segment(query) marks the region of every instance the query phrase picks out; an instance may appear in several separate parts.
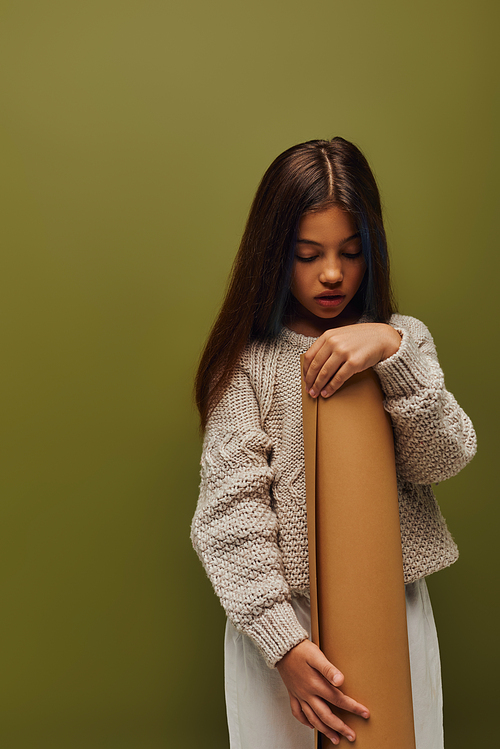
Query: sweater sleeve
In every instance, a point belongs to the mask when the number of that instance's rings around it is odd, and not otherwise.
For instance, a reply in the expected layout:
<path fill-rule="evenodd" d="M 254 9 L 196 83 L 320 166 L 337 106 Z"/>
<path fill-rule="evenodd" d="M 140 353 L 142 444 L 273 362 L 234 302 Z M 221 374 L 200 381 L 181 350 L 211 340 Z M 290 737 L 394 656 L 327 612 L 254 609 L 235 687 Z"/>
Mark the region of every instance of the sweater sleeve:
<path fill-rule="evenodd" d="M 404 479 L 421 484 L 428 484 L 444 480 L 458 473 L 474 456 L 476 449 L 476 437 L 471 421 L 445 387 L 444 376 L 439 364 L 432 336 L 424 324 L 414 318 L 394 315 L 390 323 L 402 336 L 400 348 L 394 355 L 376 365 L 374 369 L 380 379 L 385 396 L 385 407 L 391 416 L 395 435 L 397 473 Z"/>
<path fill-rule="evenodd" d="M 269 464 L 272 447 L 271 440 L 261 427 L 259 406 L 247 372 L 239 365 L 231 384 L 209 419 L 205 435 L 201 464 L 201 480 L 199 500 L 192 524 L 191 535 L 193 545 L 229 618 L 237 629 L 251 637 L 260 648 L 268 665 L 273 666 L 294 646 L 309 636 L 298 622 L 290 601 L 290 589 L 284 577 L 280 551 L 277 543 L 278 523 L 271 505 L 271 491 L 273 472 Z"/>

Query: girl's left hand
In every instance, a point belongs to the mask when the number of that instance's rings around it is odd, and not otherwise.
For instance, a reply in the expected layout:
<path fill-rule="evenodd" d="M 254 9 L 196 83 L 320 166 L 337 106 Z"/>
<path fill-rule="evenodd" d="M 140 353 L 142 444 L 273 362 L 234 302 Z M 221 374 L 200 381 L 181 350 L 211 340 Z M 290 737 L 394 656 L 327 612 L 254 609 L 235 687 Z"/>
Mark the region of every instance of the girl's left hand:
<path fill-rule="evenodd" d="M 401 342 L 401 338 L 398 332 L 388 324 L 380 323 L 359 323 L 329 330 L 322 334 L 306 352 L 304 360 L 304 377 L 307 390 L 312 397 L 322 396 L 326 398 L 332 395 L 348 379 L 354 374 L 365 370 L 396 353 Z"/>

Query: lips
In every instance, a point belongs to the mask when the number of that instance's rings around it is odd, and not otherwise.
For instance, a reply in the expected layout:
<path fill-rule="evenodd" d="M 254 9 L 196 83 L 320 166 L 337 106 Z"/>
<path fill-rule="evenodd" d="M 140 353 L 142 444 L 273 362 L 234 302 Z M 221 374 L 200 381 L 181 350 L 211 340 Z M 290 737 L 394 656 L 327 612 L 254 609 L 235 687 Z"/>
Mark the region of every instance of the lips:
<path fill-rule="evenodd" d="M 334 307 L 339 305 L 345 300 L 345 295 L 332 292 L 325 292 L 320 294 L 315 297 L 315 301 L 321 306 L 326 307 Z"/>

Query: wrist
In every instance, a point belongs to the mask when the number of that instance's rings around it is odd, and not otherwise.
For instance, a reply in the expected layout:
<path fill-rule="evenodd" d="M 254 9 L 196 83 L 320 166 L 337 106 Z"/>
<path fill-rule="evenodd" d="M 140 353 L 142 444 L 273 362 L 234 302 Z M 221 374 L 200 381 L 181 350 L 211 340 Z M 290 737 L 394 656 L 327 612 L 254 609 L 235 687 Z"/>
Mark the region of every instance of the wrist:
<path fill-rule="evenodd" d="M 312 642 L 307 638 L 306 638 L 291 648 L 275 665 L 279 672 L 280 667 L 286 667 L 287 663 L 294 660 L 298 656 L 299 658 L 304 651 L 304 646 L 307 650 L 307 644 Z"/>
<path fill-rule="evenodd" d="M 388 324 L 383 324 L 385 329 L 385 342 L 382 355 L 380 361 L 384 361 L 394 355 L 398 351 L 401 344 L 402 336 L 397 330 Z"/>

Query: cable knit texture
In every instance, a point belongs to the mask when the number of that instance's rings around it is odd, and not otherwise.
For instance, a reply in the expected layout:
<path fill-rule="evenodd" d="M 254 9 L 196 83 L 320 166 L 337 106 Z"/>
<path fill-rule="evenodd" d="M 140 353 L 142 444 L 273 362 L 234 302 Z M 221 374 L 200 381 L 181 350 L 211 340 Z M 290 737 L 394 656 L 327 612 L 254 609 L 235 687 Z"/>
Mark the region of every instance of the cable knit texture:
<path fill-rule="evenodd" d="M 298 622 L 290 602 L 292 593 L 308 594 L 309 578 L 303 435 L 302 431 L 300 355 L 316 340 L 284 328 L 274 341 L 250 343 L 243 353 L 230 386 L 209 419 L 202 448 L 200 496 L 192 525 L 192 542 L 232 623 L 258 644 L 269 666 L 273 666 L 295 645 L 308 637 Z M 430 486 L 458 473 L 475 454 L 476 444 L 472 423 L 446 388 L 431 335 L 423 323 L 411 317 L 394 315 L 389 323 L 403 336 L 399 351 L 374 367 L 385 394 L 384 406 L 391 416 L 394 430 L 405 584 L 453 564 L 459 555 Z"/>

